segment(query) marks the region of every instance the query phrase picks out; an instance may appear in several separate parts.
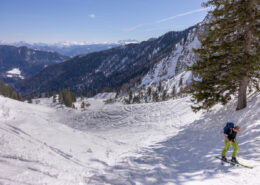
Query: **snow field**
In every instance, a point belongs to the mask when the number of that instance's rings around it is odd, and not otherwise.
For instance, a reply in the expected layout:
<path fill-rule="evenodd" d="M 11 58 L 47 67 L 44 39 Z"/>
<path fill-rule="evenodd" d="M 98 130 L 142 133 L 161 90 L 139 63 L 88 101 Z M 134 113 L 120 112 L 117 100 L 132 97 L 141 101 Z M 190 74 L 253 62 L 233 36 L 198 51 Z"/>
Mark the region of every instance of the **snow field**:
<path fill-rule="evenodd" d="M 199 184 L 237 184 L 257 184 L 260 180 L 259 170 L 260 160 L 260 108 L 260 95 L 252 94 L 249 98 L 248 108 L 240 111 L 235 111 L 235 101 L 225 106 L 216 106 L 212 112 L 194 114 L 190 108 L 191 103 L 189 97 L 157 103 L 126 105 L 119 103 L 105 105 L 103 96 L 86 100 L 90 105 L 85 111 L 63 108 L 51 103 L 52 99 L 41 99 L 38 105 L 19 102 L 0 96 L 0 184 L 55 184 L 59 185 L 90 184 L 186 184 L 190 185 Z M 224 146 L 224 141 L 222 131 L 226 121 L 232 121 L 241 126 L 242 132 L 238 134 L 238 141 L 240 150 L 238 154 L 238 160 L 242 163 L 254 166 L 252 170 L 244 168 L 233 167 L 228 165 L 222 166 L 215 156 L 220 154 Z M 228 154 L 229 158 L 232 152 L 231 148 Z"/>
<path fill-rule="evenodd" d="M 97 183 L 102 184 L 102 180 L 109 184 L 186 184 L 190 185 L 201 184 L 206 185 L 210 184 L 214 185 L 223 184 L 233 185 L 237 184 L 252 185 L 259 184 L 260 180 L 260 133 L 260 116 L 260 95 L 253 94 L 249 99 L 249 104 L 246 109 L 239 111 L 235 111 L 235 106 L 234 101 L 227 106 L 216 106 L 212 112 L 202 114 L 199 120 L 196 120 L 192 123 L 188 125 L 177 134 L 142 151 L 142 155 L 137 157 L 133 156 L 127 161 L 115 167 L 110 168 L 110 173 L 102 174 L 89 181 L 94 184 Z M 254 166 L 254 170 L 240 167 L 235 167 L 228 165 L 222 166 L 219 159 L 215 159 L 215 155 L 220 155 L 224 146 L 223 127 L 227 121 L 232 121 L 241 126 L 242 132 L 238 134 L 238 141 L 240 150 L 238 154 L 238 160 L 242 163 L 249 165 Z M 231 147 L 227 155 L 230 158 L 232 154 L 232 149 Z M 120 179 L 121 183 L 117 183 L 117 179 Z"/>

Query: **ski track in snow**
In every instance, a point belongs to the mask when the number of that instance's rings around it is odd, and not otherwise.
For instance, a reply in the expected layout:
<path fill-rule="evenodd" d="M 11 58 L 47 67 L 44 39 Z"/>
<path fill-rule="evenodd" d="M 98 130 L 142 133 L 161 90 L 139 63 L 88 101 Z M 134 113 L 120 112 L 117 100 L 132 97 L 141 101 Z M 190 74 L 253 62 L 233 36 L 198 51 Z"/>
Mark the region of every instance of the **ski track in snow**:
<path fill-rule="evenodd" d="M 258 109 L 260 102 L 258 97 L 258 101 L 251 105 L 245 110 L 231 113 L 229 110 L 234 110 L 235 106 L 231 105 L 221 110 L 216 111 L 204 116 L 176 135 L 162 142 L 157 143 L 155 147 L 152 146 L 148 149 L 142 151 L 141 157 L 131 157 L 115 166 L 111 166 L 105 173 L 93 176 L 89 181 L 90 184 L 103 184 L 104 182 L 108 184 L 246 184 L 258 184 L 260 177 L 259 173 L 260 157 L 260 139 L 259 135 L 260 129 L 260 122 L 259 118 L 260 110 Z M 238 134 L 238 139 L 240 151 L 238 157 L 241 163 L 250 164 L 254 166 L 253 170 L 246 169 L 241 167 L 224 166 L 220 165 L 220 161 L 214 159 L 214 155 L 220 155 L 224 145 L 223 136 L 222 132 L 224 125 L 218 123 L 224 123 L 229 119 L 241 125 L 243 132 Z M 232 153 L 230 149 L 228 155 L 230 158 Z M 254 101 L 257 97 L 254 97 L 250 100 Z M 249 113 L 254 112 L 253 115 Z"/>
<path fill-rule="evenodd" d="M 156 185 L 161 184 L 182 184 L 186 185 L 207 184 L 227 184 L 231 185 L 244 184 L 258 184 L 260 180 L 260 135 L 260 95 L 252 94 L 249 98 L 248 107 L 240 111 L 235 111 L 235 102 L 231 103 L 226 106 L 215 106 L 212 112 L 194 114 L 190 108 L 191 103 L 189 97 L 157 103 L 126 105 L 119 103 L 104 105 L 103 99 L 95 98 L 87 100 L 92 105 L 84 111 L 74 110 L 66 108 L 60 108 L 51 104 L 52 99 L 41 99 L 40 105 L 32 105 L 0 97 L 0 185 L 27 184 L 33 185 L 44 184 L 70 185 L 79 184 L 115 184 L 119 185 L 136 184 Z M 222 131 L 226 121 L 232 121 L 242 126 L 242 132 L 238 134 L 239 151 L 238 160 L 242 163 L 254 166 L 253 170 L 229 165 L 222 166 L 215 156 L 220 154 L 224 146 L 224 141 Z M 231 148 L 227 156 L 232 154 Z"/>

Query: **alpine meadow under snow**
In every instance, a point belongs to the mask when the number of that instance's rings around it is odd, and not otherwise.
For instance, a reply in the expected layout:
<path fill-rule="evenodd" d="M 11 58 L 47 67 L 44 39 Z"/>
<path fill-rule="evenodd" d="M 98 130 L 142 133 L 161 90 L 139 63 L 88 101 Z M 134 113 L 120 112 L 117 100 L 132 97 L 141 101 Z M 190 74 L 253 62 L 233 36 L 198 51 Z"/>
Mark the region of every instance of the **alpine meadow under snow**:
<path fill-rule="evenodd" d="M 200 112 L 196 113 L 192 112 L 190 97 L 156 103 L 125 105 L 121 103 L 109 104 L 104 104 L 104 96 L 110 97 L 108 94 L 85 100 L 91 105 L 82 111 L 79 107 L 82 100 L 78 99 L 76 103 L 77 110 L 63 107 L 53 103 L 51 98 L 34 100 L 32 104 L 13 100 L 0 96 L 0 114 L 1 118 L 0 125 L 0 184 L 58 184 L 63 185 L 86 184 L 189 184 L 227 184 L 231 185 L 244 184 L 257 184 L 260 180 L 259 172 L 260 168 L 260 97 L 259 93 L 252 93 L 249 98 L 248 107 L 239 111 L 234 111 L 235 101 L 231 101 L 227 106 L 216 105 L 210 113 Z M 227 165 L 223 166 L 215 156 L 220 155 L 224 145 L 223 128 L 226 121 L 232 121 L 241 126 L 242 132 L 238 134 L 239 151 L 238 158 L 241 163 L 245 163 L 255 168 L 249 169 Z M 231 156 L 230 150 L 227 157 Z"/>

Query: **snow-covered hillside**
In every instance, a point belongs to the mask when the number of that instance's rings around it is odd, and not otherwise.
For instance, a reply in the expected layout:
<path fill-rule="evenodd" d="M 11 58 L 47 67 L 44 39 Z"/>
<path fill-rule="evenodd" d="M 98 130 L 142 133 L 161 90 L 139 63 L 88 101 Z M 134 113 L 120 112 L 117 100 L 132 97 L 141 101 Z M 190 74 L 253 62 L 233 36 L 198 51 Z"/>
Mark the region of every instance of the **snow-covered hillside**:
<path fill-rule="evenodd" d="M 186 38 L 183 38 L 175 47 L 171 53 L 156 64 L 144 77 L 141 82 L 140 87 L 146 86 L 150 84 L 155 84 L 163 80 L 165 80 L 173 78 L 181 73 L 185 72 L 185 67 L 193 65 L 196 59 L 196 56 L 192 49 L 196 49 L 200 47 L 200 42 L 198 38 L 198 32 L 200 28 L 201 27 L 196 27 L 191 30 L 190 31 Z"/>
<path fill-rule="evenodd" d="M 19 102 L 0 96 L 0 184 L 35 184 L 58 184 L 63 185 L 86 184 L 180 184 L 227 184 L 231 185 L 244 184 L 257 184 L 260 179 L 259 171 L 260 167 L 260 94 L 252 94 L 249 99 L 248 108 L 236 112 L 234 101 L 226 106 L 216 106 L 212 112 L 194 114 L 190 108 L 191 103 L 189 97 L 163 102 L 132 105 L 124 105 L 120 103 L 110 104 L 104 104 L 104 99 L 94 98 L 87 100 L 90 106 L 84 111 L 65 108 L 52 104 L 50 99 L 42 99 L 35 104 L 30 104 Z M 213 157 L 220 154 L 224 144 L 222 130 L 226 121 L 233 121 L 241 126 L 242 132 L 238 134 L 238 141 L 240 149 L 238 156 L 238 161 L 255 167 L 252 169 L 228 166 L 221 166 L 219 161 Z"/>
<path fill-rule="evenodd" d="M 205 34 L 205 28 L 203 25 L 211 20 L 210 14 L 208 14 L 201 23 L 197 24 L 193 29 L 189 30 L 189 33 L 178 43 L 172 49 L 172 51 L 158 61 L 141 80 L 141 83 L 136 87 L 139 88 L 145 89 L 147 90 L 149 86 L 154 89 L 158 88 L 158 83 L 162 83 L 169 96 L 173 88 L 175 88 L 176 93 L 180 93 L 181 88 L 188 88 L 192 81 L 194 77 L 192 71 L 187 71 L 186 67 L 190 67 L 196 62 L 197 56 L 192 49 L 198 49 L 201 45 L 199 37 Z"/>
<path fill-rule="evenodd" d="M 182 93 L 184 89 L 189 88 L 193 78 L 193 74 L 191 71 L 187 71 L 186 67 L 191 66 L 195 63 L 197 55 L 193 51 L 193 49 L 198 49 L 200 46 L 200 42 L 198 38 L 199 34 L 203 32 L 203 28 L 199 23 L 197 26 L 190 30 L 188 34 L 178 43 L 175 46 L 169 54 L 156 63 L 142 79 L 141 82 L 134 91 L 135 96 L 139 97 L 140 102 L 147 102 L 162 101 L 163 99 L 168 99 Z M 159 100 L 155 100 L 153 93 L 149 93 L 150 89 L 154 92 L 159 95 Z M 159 86 L 163 86 L 162 90 Z M 166 98 L 161 97 L 166 96 Z M 161 89 L 160 91 L 157 89 Z M 162 94 L 166 93 L 166 95 Z"/>

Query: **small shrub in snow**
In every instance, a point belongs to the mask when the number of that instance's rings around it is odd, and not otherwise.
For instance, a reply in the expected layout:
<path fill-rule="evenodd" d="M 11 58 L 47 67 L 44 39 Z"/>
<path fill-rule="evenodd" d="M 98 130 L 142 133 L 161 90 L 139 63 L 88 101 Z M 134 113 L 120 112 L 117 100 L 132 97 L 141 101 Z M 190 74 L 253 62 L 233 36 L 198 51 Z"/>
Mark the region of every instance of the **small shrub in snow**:
<path fill-rule="evenodd" d="M 113 98 L 105 100 L 104 99 L 104 103 L 107 104 L 111 104 L 116 102 L 116 99 L 111 99 Z"/>

